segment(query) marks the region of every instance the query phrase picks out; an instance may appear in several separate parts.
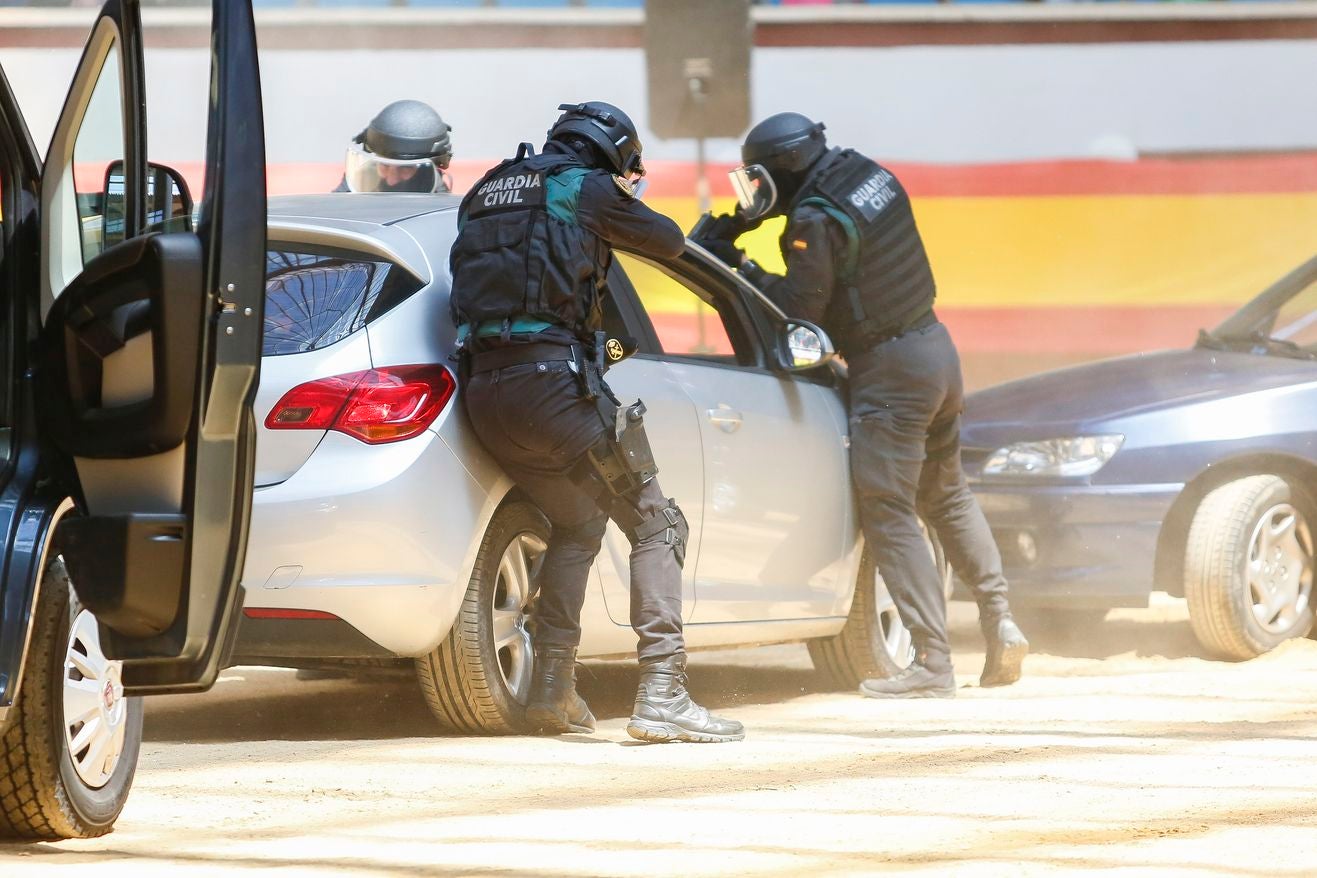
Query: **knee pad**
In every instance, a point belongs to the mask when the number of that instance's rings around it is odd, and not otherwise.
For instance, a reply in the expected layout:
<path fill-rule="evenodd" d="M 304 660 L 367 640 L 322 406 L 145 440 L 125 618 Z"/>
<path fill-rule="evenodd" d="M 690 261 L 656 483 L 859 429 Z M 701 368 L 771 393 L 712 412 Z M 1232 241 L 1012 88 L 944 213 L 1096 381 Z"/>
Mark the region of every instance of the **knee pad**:
<path fill-rule="evenodd" d="M 637 524 L 630 535 L 635 542 L 641 542 L 662 535 L 664 541 L 674 553 L 679 566 L 684 566 L 684 559 L 689 537 L 689 526 L 679 506 L 669 497 L 667 505 Z"/>

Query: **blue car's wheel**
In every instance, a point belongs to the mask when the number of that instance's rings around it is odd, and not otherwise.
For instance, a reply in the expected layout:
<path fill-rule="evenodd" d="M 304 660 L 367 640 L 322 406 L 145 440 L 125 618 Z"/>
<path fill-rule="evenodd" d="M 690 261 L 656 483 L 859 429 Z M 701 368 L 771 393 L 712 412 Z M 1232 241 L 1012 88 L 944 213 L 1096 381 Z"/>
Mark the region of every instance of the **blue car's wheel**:
<path fill-rule="evenodd" d="M 1287 639 L 1306 636 L 1314 623 L 1312 510 L 1306 497 L 1281 476 L 1267 474 L 1238 479 L 1214 489 L 1202 500 L 1190 528 L 1185 555 L 1185 592 L 1195 635 L 1208 651 L 1223 658 L 1242 660 L 1263 654 Z"/>

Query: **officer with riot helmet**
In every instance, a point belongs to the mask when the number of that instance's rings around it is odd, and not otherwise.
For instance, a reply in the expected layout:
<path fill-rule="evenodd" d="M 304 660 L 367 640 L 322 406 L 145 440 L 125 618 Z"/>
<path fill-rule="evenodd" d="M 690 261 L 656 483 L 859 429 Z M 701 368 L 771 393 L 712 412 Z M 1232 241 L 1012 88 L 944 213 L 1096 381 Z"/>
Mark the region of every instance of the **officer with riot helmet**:
<path fill-rule="evenodd" d="M 452 159 L 450 127 L 433 108 L 421 101 L 400 99 L 384 107 L 353 140 L 347 150 L 344 175 L 335 192 L 404 192 L 443 193 L 451 191 L 451 180 L 445 172 Z"/>
<path fill-rule="evenodd" d="M 575 659 L 589 568 L 599 551 L 608 519 L 614 520 L 630 540 L 631 622 L 637 634 L 641 677 L 628 734 L 640 740 L 706 742 L 741 740 L 742 724 L 711 715 L 686 693 L 686 659 L 682 628 L 681 570 L 688 536 L 687 522 L 675 502 L 664 496 L 655 477 L 657 469 L 643 427 L 644 404 L 622 405 L 602 376 L 634 346 L 601 333 L 601 298 L 615 243 L 660 258 L 672 258 L 684 250 L 684 237 L 675 223 L 638 201 L 633 187 L 645 173 L 637 131 L 626 113 L 607 103 L 564 104 L 540 155 L 523 142 L 516 155 L 487 172 L 466 195 L 459 209 L 459 235 L 451 253 L 452 309 L 462 343 L 462 384 L 466 410 L 480 441 L 549 519 L 552 530 L 539 575 L 535 618 L 534 675 L 526 712 L 527 722 L 544 733 L 592 731 L 595 717 L 575 689 Z"/>
<path fill-rule="evenodd" d="M 987 687 L 1017 681 L 1029 645 L 1010 615 L 999 550 L 961 470 L 959 429 L 964 393 L 958 351 L 934 312 L 935 282 L 905 189 L 889 170 L 852 150 L 827 147 L 823 125 L 797 113 L 781 113 L 751 128 L 742 147 L 743 166 L 731 173 L 739 204 L 734 214 L 704 220 L 691 236 L 754 283 L 789 315 L 820 324 L 836 342 L 849 367 L 851 463 L 865 538 L 916 647 L 916 660 L 895 678 L 865 680 L 860 692 L 871 697 L 947 697 L 955 695 L 942 580 L 926 546 L 918 515 L 933 527 L 953 568 L 977 600 L 988 651 L 980 682 Z M 780 244 L 787 270 L 783 277 L 767 273 L 734 245 L 737 237 L 776 214 L 788 216 Z"/>

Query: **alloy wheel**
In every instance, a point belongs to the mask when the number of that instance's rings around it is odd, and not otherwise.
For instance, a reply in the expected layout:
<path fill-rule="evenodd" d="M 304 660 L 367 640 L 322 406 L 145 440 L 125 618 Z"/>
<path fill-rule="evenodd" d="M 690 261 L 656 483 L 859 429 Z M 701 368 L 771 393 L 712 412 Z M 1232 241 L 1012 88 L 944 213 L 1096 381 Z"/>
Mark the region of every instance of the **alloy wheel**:
<path fill-rule="evenodd" d="M 547 547 L 545 542 L 533 533 L 523 532 L 512 539 L 499 561 L 498 578 L 491 606 L 494 648 L 504 684 L 517 702 L 524 704 L 528 698 L 533 666 L 532 638 L 528 627 L 529 615 L 534 594 L 533 584 Z"/>
<path fill-rule="evenodd" d="M 894 601 L 881 574 L 874 568 L 874 606 L 878 624 L 876 633 L 882 640 L 882 648 L 898 668 L 906 668 L 914 659 L 914 648 L 912 638 L 909 631 L 902 622 Z"/>
<path fill-rule="evenodd" d="M 1308 610 L 1313 584 L 1313 544 L 1308 524 L 1300 511 L 1290 503 L 1277 503 L 1260 516 L 1251 536 L 1246 570 L 1255 620 L 1267 632 L 1279 634 L 1287 633 Z"/>
<path fill-rule="evenodd" d="M 108 660 L 100 646 L 98 624 L 91 612 L 83 610 L 78 613 L 71 627 L 63 668 L 63 728 L 67 749 L 77 774 L 87 786 L 99 789 L 109 782 L 125 747 L 127 708 L 121 677 L 122 662 Z"/>

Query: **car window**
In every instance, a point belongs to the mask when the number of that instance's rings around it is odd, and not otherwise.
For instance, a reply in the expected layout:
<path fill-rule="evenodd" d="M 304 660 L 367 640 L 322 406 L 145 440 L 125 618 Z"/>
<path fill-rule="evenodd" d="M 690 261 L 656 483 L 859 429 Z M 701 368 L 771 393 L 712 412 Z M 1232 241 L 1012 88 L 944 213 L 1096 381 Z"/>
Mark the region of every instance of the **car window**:
<path fill-rule="evenodd" d="M 419 289 L 421 283 L 392 263 L 359 254 L 299 247 L 270 249 L 267 254 L 263 355 L 268 356 L 306 352 L 329 346 L 357 331 Z"/>
<path fill-rule="evenodd" d="M 615 258 L 635 288 L 639 300 L 654 328 L 662 352 L 667 355 L 705 359 L 732 364 L 754 362 L 754 353 L 743 343 L 740 351 L 733 340 L 744 336 L 733 313 L 722 314 L 713 304 L 717 301 L 709 292 L 651 262 L 629 254 L 615 253 Z"/>
<path fill-rule="evenodd" d="M 124 192 L 121 178 L 117 187 L 106 193 L 107 171 L 112 163 L 122 164 L 124 160 L 125 138 L 119 48 L 116 40 L 109 50 L 78 129 L 73 148 L 73 177 L 81 239 L 81 250 L 84 264 L 102 252 L 110 242 L 122 241 L 125 233 L 123 204 Z M 107 196 L 115 204 L 107 204 Z"/>

